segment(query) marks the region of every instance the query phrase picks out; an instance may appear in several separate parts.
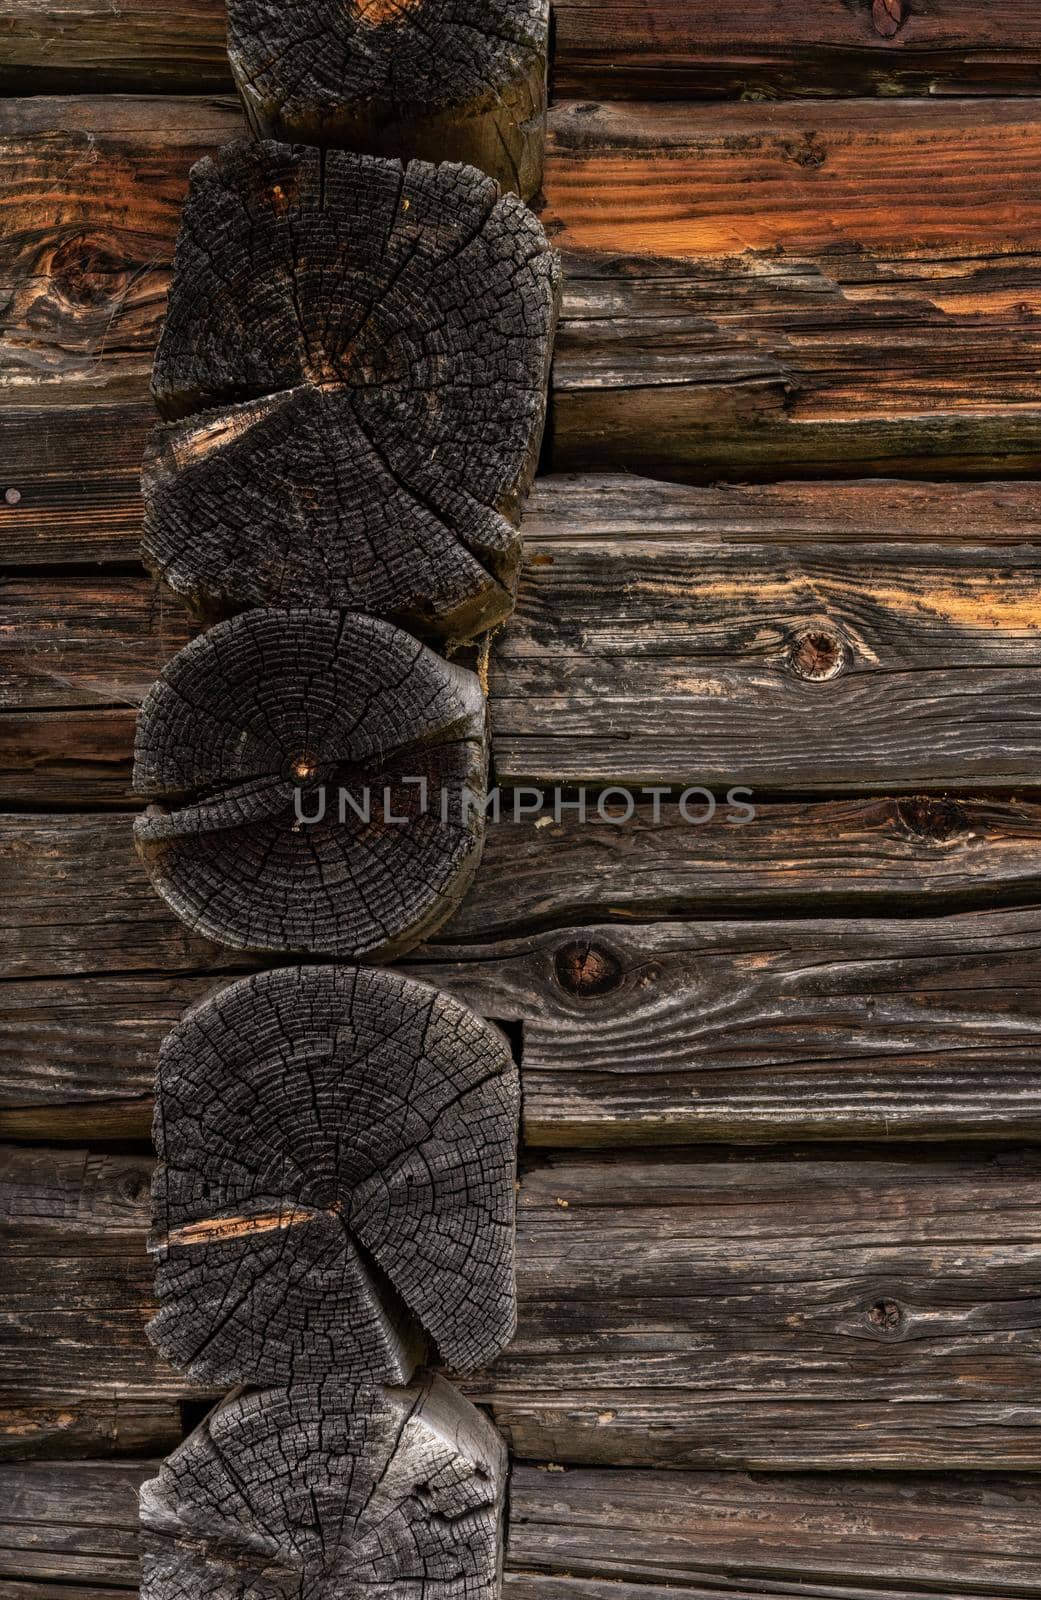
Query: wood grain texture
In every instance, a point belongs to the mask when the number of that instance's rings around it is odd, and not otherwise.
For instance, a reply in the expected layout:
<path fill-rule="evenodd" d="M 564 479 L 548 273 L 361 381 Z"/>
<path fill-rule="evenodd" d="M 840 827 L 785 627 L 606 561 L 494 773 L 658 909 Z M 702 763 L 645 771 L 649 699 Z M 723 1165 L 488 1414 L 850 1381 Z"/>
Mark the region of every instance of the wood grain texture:
<path fill-rule="evenodd" d="M 554 84 L 557 95 L 597 99 L 676 99 L 714 95 L 749 99 L 825 95 L 926 95 L 1036 92 L 1041 61 L 1041 25 L 1029 0 L 1000 0 L 982 7 L 970 0 L 891 0 L 884 10 L 881 0 L 819 0 L 812 6 L 791 5 L 784 0 L 738 0 L 724 7 L 692 5 L 680 0 L 555 0 L 556 40 Z"/>
<path fill-rule="evenodd" d="M 740 785 L 766 794 L 965 789 L 1005 791 L 1036 782 L 1041 697 L 1041 546 L 803 541 L 757 544 L 668 537 L 540 538 L 523 570 L 515 615 L 495 640 L 489 680 L 493 765 L 500 785 L 708 785 L 722 794 Z M 125 771 L 110 766 L 111 740 L 130 736 L 131 716 L 117 708 L 140 703 L 150 681 L 193 631 L 184 615 L 140 578 L 57 579 L 41 574 L 8 580 L 0 594 L 0 703 L 13 717 L 0 717 L 0 794 L 6 802 L 107 804 L 126 797 Z M 61 723 L 60 739 L 39 712 L 85 708 Z"/>
<path fill-rule="evenodd" d="M 502 1526 L 507 1476 L 506 1450 L 492 1425 L 441 1378 L 428 1375 L 407 1388 L 386 1388 L 330 1376 L 319 1382 L 303 1382 L 235 1395 L 216 1408 L 141 1489 L 142 1600 L 241 1600 L 287 1600 L 310 1595 L 347 1596 L 355 1591 L 418 1592 L 437 1600 L 497 1600 L 502 1562 Z"/>
<path fill-rule="evenodd" d="M 998 472 L 1031 474 L 1038 431 L 1036 129 L 1031 102 L 861 102 L 850 105 L 616 106 L 561 103 L 552 116 L 544 222 L 564 254 L 567 294 L 555 368 L 552 460 L 557 470 L 601 470 L 608 454 L 617 469 L 702 480 L 875 473 L 973 477 Z"/>
<path fill-rule="evenodd" d="M 190 929 L 233 950 L 307 952 L 353 960 L 387 960 L 432 934 L 460 903 L 480 858 L 488 761 L 487 706 L 478 678 L 386 622 L 337 610 L 266 608 L 242 612 L 197 637 L 170 661 L 142 704 L 135 743 L 134 792 L 153 802 L 134 822 L 134 841 L 154 888 Z"/>
<path fill-rule="evenodd" d="M 504 1592 L 508 1600 L 596 1600 L 608 1593 L 617 1600 L 722 1600 L 759 1600 L 795 1583 L 810 1587 L 820 1600 L 949 1600 L 1037 1596 L 1038 1484 L 1034 1477 L 770 1474 L 577 1469 L 553 1471 L 521 1462 L 511 1472 Z M 11 1586 L 11 1600 L 69 1600 L 62 1579 L 90 1585 L 87 1598 L 137 1589 L 136 1529 L 138 1485 L 154 1474 L 154 1462 L 123 1462 L 0 1466 L 0 1491 L 10 1508 L 0 1534 L 0 1572 Z M 38 1581 L 18 1584 L 26 1559 L 40 1573 Z"/>
<path fill-rule="evenodd" d="M 157 1062 L 152 1235 L 159 1311 L 149 1335 L 178 1369 L 216 1387 L 236 1383 L 280 1385 L 339 1377 L 406 1384 L 432 1351 L 453 1370 L 472 1370 L 493 1360 L 515 1329 L 514 1236 L 519 1080 L 506 1038 L 453 998 L 402 974 L 347 967 L 279 969 L 239 981 L 198 1007 L 165 1037 Z"/>
<path fill-rule="evenodd" d="M 552 113 L 543 221 L 566 255 L 566 288 L 554 380 L 554 421 L 547 457 L 557 469 L 625 470 L 704 481 L 861 473 L 973 478 L 1036 475 L 1039 414 L 1037 178 L 1041 127 L 1030 100 L 958 100 L 948 103 L 882 102 L 609 107 L 562 102 Z M 89 100 L 10 103 L 0 127 L 14 174 L 9 266 L 0 281 L 18 285 L 0 365 L 21 428 L 26 407 L 143 400 L 148 355 L 162 314 L 179 204 L 192 158 L 242 130 L 232 107 L 177 100 L 181 125 L 172 131 L 170 102 Z"/>
<path fill-rule="evenodd" d="M 461 948 L 552 933 L 572 939 L 590 925 L 626 931 L 659 918 L 690 923 L 706 917 L 796 915 L 833 916 L 916 912 L 919 916 L 1033 902 L 1041 884 L 1041 812 L 1036 801 L 947 800 L 912 796 L 895 799 L 763 805 L 752 824 L 734 827 L 722 803 L 711 822 L 693 827 L 663 802 L 658 823 L 648 802 L 624 825 L 582 822 L 562 811 L 560 824 L 504 820 L 489 825 L 483 858 L 463 903 L 438 937 L 438 943 Z M 0 825 L 0 857 L 7 911 L 0 919 L 0 948 L 5 976 L 25 979 L 127 972 L 203 973 L 257 964 L 187 930 L 154 895 L 131 846 L 132 813 L 66 815 L 6 815 Z"/>
<path fill-rule="evenodd" d="M 254 134 L 300 144 L 335 146 L 395 158 L 466 162 L 527 199 L 539 191 L 543 168 L 550 13 L 549 0 L 373 0 L 345 7 L 331 0 L 272 6 L 256 0 L 230 0 L 228 11 L 228 59 Z"/>
<path fill-rule="evenodd" d="M 525 846 L 505 823 L 492 836 L 473 897 L 439 943 L 415 953 L 410 967 L 490 1017 L 523 1026 L 524 1137 L 537 1146 L 682 1143 L 716 1138 L 763 1141 L 778 1137 L 906 1139 L 1036 1137 L 1039 1130 L 1038 917 L 1032 909 L 908 917 L 954 883 L 992 898 L 1003 859 L 1023 863 L 1017 894 L 1036 899 L 1037 808 L 948 808 L 900 805 L 778 809 L 761 838 L 741 830 L 749 854 L 733 858 L 722 830 L 685 830 L 663 861 L 661 835 L 645 817 L 643 838 L 626 844 L 621 830 L 568 829 L 556 841 L 533 829 Z M 179 1014 L 214 986 L 218 952 L 165 913 L 130 854 L 126 818 L 82 819 L 81 823 L 10 819 L 4 954 L 8 981 L 0 1037 L 0 1129 L 11 1138 L 144 1137 L 149 1129 L 154 1052 Z M 830 901 L 835 916 L 766 921 L 751 918 L 782 907 L 798 884 L 807 910 Z M 902 917 L 864 919 L 857 894 L 869 905 L 879 883 Z M 698 921 L 708 908 L 699 893 L 749 920 Z M 707 837 L 703 853 L 685 854 L 687 832 Z M 613 910 L 615 921 L 589 925 L 593 907 Z M 831 856 L 835 876 L 824 886 L 821 863 Z M 540 920 L 557 923 L 539 934 L 522 931 Z M 682 910 L 692 921 L 653 921 Z"/>
<path fill-rule="evenodd" d="M 554 0 L 555 39 L 553 81 L 557 95 L 593 99 L 852 95 L 1029 94 L 1036 90 L 1041 62 L 1041 28 L 1030 0 L 923 0 L 899 6 L 899 25 L 877 26 L 871 0 L 822 0 L 812 7 L 793 7 L 784 0 L 739 0 L 725 8 L 692 7 L 683 0 Z M 0 92 L 47 94 L 67 90 L 187 93 L 210 92 L 230 88 L 224 0 L 183 0 L 159 8 L 145 0 L 82 0 L 44 11 L 32 0 L 5 0 L 0 10 Z"/>
<path fill-rule="evenodd" d="M 1036 1470 L 1041 1462 L 1041 1409 L 1038 1405 L 1038 1151 L 888 1152 L 854 1148 L 740 1155 L 710 1150 L 649 1157 L 560 1155 L 533 1166 L 522 1178 L 518 1216 L 519 1334 L 493 1367 L 460 1383 L 470 1398 L 488 1407 L 518 1457 L 567 1463 L 794 1469 Z M 105 1190 L 149 1169 L 145 1157 L 53 1155 L 48 1172 L 44 1152 L 6 1152 L 9 1188 L 22 1197 L 19 1219 L 7 1226 L 9 1338 L 0 1351 L 0 1393 L 72 1403 L 99 1395 L 171 1400 L 198 1392 L 150 1349 L 143 1327 L 153 1302 L 145 1246 L 147 1199 L 112 1221 Z M 90 1207 L 80 1205 L 86 1183 L 93 1191 Z"/>
<path fill-rule="evenodd" d="M 193 168 L 177 242 L 168 313 L 156 355 L 151 389 L 164 419 L 146 453 L 142 483 L 146 509 L 143 549 L 146 565 L 203 614 L 216 615 L 264 604 L 333 606 L 380 616 L 423 636 L 460 642 L 502 621 L 511 611 L 521 548 L 516 524 L 539 454 L 559 285 L 557 260 L 532 212 L 479 171 L 452 164 L 402 163 L 341 151 L 238 141 Z"/>

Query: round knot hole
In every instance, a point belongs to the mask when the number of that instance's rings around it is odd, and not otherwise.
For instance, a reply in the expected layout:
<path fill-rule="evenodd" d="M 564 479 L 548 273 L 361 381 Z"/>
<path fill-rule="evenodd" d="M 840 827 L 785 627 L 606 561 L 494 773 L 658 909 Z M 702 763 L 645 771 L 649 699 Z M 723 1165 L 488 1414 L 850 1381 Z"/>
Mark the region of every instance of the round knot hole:
<path fill-rule="evenodd" d="M 899 1305 L 891 1299 L 884 1299 L 876 1302 L 868 1308 L 867 1319 L 873 1328 L 883 1333 L 895 1333 L 903 1323 L 903 1313 Z"/>
<path fill-rule="evenodd" d="M 907 831 L 922 839 L 943 842 L 968 831 L 968 818 L 963 808 L 953 801 L 923 796 L 913 796 L 899 801 L 897 805 L 897 816 Z"/>
<path fill-rule="evenodd" d="M 622 981 L 623 973 L 621 964 L 614 954 L 603 947 L 583 942 L 575 942 L 561 947 L 555 954 L 554 962 L 557 980 L 566 992 L 579 997 L 597 996 L 617 988 Z"/>
<path fill-rule="evenodd" d="M 794 643 L 789 656 L 789 663 L 793 672 L 799 677 L 809 681 L 827 681 L 839 675 L 846 665 L 846 650 L 843 641 L 837 634 L 821 629 L 814 629 L 801 635 Z"/>

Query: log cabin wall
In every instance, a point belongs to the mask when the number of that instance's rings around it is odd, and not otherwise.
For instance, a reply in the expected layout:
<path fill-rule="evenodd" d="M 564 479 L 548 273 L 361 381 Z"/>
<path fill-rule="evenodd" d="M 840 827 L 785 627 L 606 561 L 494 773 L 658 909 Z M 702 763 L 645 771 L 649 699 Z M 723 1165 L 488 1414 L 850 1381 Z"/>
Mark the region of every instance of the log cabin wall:
<path fill-rule="evenodd" d="M 494 641 L 488 671 L 494 776 L 507 794 L 563 786 L 669 785 L 618 826 L 570 811 L 492 823 L 474 882 L 446 929 L 400 964 L 501 1026 L 521 1063 L 523 1148 L 518 1201 L 518 1334 L 504 1354 L 461 1384 L 501 1429 L 513 1457 L 504 1591 L 520 1600 L 749 1596 L 1041 1596 L 1041 1020 L 1041 842 L 1038 540 L 1041 536 L 1041 27 L 1033 0 L 822 0 L 814 5 L 557 0 L 541 218 L 566 267 L 547 439 L 526 516 L 518 610 Z M 199 626 L 141 570 L 140 462 L 153 418 L 148 385 L 190 165 L 245 131 L 227 67 L 224 6 L 204 0 L 49 8 L 8 0 L 0 8 L 4 229 L 0 331 L 0 701 L 3 1293 L 0 1585 L 9 1600 L 112 1600 L 137 1586 L 136 1495 L 221 1389 L 175 1371 L 143 1331 L 156 1306 L 148 1255 L 151 1093 L 158 1046 L 188 1006 L 259 964 L 187 930 L 158 900 L 130 843 L 133 724 L 148 687 Z M 692 826 L 672 802 L 685 783 L 722 796 L 712 820 Z M 752 789 L 755 820 L 736 824 L 726 789 Z"/>

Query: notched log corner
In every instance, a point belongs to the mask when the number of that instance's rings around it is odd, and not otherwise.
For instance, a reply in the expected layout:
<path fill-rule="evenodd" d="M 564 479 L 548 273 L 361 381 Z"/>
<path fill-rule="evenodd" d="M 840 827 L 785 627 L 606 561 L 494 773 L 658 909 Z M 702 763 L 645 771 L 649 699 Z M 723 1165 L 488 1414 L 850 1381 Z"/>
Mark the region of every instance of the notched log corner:
<path fill-rule="evenodd" d="M 134 824 L 137 849 L 159 894 L 191 929 L 231 948 L 322 953 L 351 959 L 388 960 L 432 933 L 457 907 L 476 868 L 483 840 L 488 758 L 485 700 L 476 677 L 387 623 L 349 612 L 258 609 L 222 622 L 190 643 L 169 662 L 141 708 L 135 749 L 134 788 L 155 802 Z"/>
<path fill-rule="evenodd" d="M 385 617 L 426 638 L 464 640 L 502 620 L 512 608 L 520 557 L 519 514 L 534 472 L 542 432 L 559 289 L 558 261 L 533 213 L 472 167 L 398 162 L 268 143 L 231 146 L 194 167 L 178 240 L 169 312 L 155 362 L 152 392 L 165 419 L 148 446 L 144 469 L 146 565 L 209 618 L 255 605 L 330 604 Z"/>
<path fill-rule="evenodd" d="M 229 62 L 250 123 L 257 134 L 308 144 L 343 146 L 372 154 L 468 162 L 528 199 L 541 187 L 545 137 L 550 0 L 346 0 L 275 0 L 229 0 Z"/>
<path fill-rule="evenodd" d="M 504 1445 L 490 1422 L 439 1377 L 429 1377 L 406 1389 L 387 1389 L 335 1379 L 235 1397 L 213 1412 L 140 1491 L 143 1555 L 142 1600 L 300 1600 L 348 1600 L 361 1594 L 422 1594 L 432 1600 L 497 1600 L 502 1562 L 502 1515 L 507 1469 Z"/>
<path fill-rule="evenodd" d="M 439 1361 L 464 1372 L 494 1359 L 512 1336 L 516 1321 L 514 1234 L 519 1078 L 505 1038 L 459 1002 L 423 983 L 394 973 L 342 967 L 307 967 L 261 974 L 235 984 L 191 1012 L 164 1040 L 158 1068 L 155 1137 L 160 1160 L 152 1185 L 158 1314 L 150 1328 L 152 1339 L 179 1368 L 205 1383 L 289 1383 L 336 1374 L 406 1383 L 430 1344 Z"/>

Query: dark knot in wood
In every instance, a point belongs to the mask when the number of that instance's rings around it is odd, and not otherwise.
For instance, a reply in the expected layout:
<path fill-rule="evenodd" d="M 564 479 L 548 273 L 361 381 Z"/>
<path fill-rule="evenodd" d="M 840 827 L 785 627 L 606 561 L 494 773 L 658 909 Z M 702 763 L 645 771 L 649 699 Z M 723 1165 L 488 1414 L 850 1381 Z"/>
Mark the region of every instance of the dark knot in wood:
<path fill-rule="evenodd" d="M 928 840 L 943 842 L 968 832 L 969 826 L 968 818 L 962 806 L 948 799 L 923 796 L 913 796 L 900 800 L 897 804 L 897 816 L 905 828 L 915 836 Z"/>
<path fill-rule="evenodd" d="M 562 946 L 555 954 L 554 963 L 558 982 L 567 993 L 584 998 L 608 993 L 620 985 L 623 978 L 623 969 L 617 957 L 606 948 L 581 941 Z"/>
<path fill-rule="evenodd" d="M 900 29 L 905 19 L 905 11 L 904 0 L 873 0 L 872 11 L 872 20 L 876 32 L 884 38 L 892 38 Z"/>
<path fill-rule="evenodd" d="M 66 301 L 75 306 L 95 307 L 113 300 L 125 290 L 128 275 L 125 260 L 116 256 L 91 235 L 77 235 L 67 239 L 55 250 L 50 263 L 50 276 L 58 291 Z"/>
<path fill-rule="evenodd" d="M 803 634 L 797 639 L 790 652 L 789 663 L 793 672 L 798 676 L 809 681 L 825 681 L 840 675 L 846 664 L 846 650 L 843 642 L 839 636 L 821 629 L 814 629 Z"/>
<path fill-rule="evenodd" d="M 890 1299 L 884 1299 L 876 1302 L 867 1309 L 867 1319 L 872 1328 L 883 1334 L 892 1334 L 899 1330 L 904 1321 L 902 1309 L 896 1302 Z"/>

